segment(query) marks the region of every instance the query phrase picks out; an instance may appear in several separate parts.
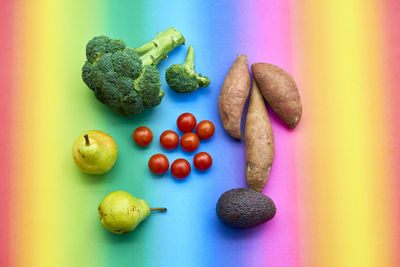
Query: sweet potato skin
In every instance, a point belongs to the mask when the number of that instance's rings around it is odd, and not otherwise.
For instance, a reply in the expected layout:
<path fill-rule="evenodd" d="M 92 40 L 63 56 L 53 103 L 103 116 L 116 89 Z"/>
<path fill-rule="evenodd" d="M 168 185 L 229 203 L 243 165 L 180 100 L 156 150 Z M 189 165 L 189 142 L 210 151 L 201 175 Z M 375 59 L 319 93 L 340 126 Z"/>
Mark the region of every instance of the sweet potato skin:
<path fill-rule="evenodd" d="M 282 121 L 290 128 L 294 129 L 300 121 L 302 113 L 302 106 L 299 93 L 298 88 L 293 78 L 284 70 L 274 65 L 266 63 L 255 63 L 251 65 L 252 73 L 265 99 L 269 105 Z"/>
<path fill-rule="evenodd" d="M 230 136 L 240 140 L 242 139 L 241 128 L 241 120 L 244 106 L 248 96 L 250 87 L 250 76 L 248 68 L 248 61 L 246 55 L 240 55 L 235 60 L 226 77 L 220 92 L 218 104 L 220 117 L 224 128 Z"/>
<path fill-rule="evenodd" d="M 255 81 L 253 79 L 253 84 L 251 89 L 249 105 L 246 117 L 245 128 L 246 165 L 246 180 L 249 187 L 250 188 L 259 192 L 262 192 L 266 183 L 267 183 L 274 158 L 274 137 L 271 124 L 268 115 L 263 97 Z"/>

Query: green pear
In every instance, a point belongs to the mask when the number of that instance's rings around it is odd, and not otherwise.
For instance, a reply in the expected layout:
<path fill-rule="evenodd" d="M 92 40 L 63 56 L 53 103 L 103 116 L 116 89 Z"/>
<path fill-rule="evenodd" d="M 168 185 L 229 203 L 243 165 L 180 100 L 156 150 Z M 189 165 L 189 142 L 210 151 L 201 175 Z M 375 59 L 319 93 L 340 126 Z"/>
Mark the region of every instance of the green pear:
<path fill-rule="evenodd" d="M 166 208 L 149 208 L 148 203 L 144 200 L 138 199 L 128 193 L 124 191 L 116 191 L 107 195 L 102 201 L 98 207 L 99 217 L 103 226 L 107 229 L 113 233 L 117 234 L 121 234 L 129 232 L 134 230 L 144 219 L 148 217 L 151 211 L 166 211 Z"/>
<path fill-rule="evenodd" d="M 77 138 L 73 145 L 72 153 L 74 161 L 78 168 L 85 172 L 89 174 L 103 174 L 107 172 L 112 168 L 116 161 L 118 152 L 118 149 L 116 144 L 112 137 L 106 133 L 99 131 L 95 130 L 91 130 L 84 133 Z"/>

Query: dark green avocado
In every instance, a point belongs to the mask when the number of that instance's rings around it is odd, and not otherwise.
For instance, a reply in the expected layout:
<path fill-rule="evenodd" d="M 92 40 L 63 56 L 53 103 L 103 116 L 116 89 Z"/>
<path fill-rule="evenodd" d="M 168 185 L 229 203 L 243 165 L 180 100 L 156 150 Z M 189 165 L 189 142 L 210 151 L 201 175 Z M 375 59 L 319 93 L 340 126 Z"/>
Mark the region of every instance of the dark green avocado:
<path fill-rule="evenodd" d="M 249 228 L 257 226 L 273 218 L 276 213 L 276 208 L 274 202 L 269 197 L 251 189 L 245 188 L 238 188 L 227 191 L 221 195 L 217 203 L 216 211 L 220 220 L 229 226 L 236 228 Z"/>

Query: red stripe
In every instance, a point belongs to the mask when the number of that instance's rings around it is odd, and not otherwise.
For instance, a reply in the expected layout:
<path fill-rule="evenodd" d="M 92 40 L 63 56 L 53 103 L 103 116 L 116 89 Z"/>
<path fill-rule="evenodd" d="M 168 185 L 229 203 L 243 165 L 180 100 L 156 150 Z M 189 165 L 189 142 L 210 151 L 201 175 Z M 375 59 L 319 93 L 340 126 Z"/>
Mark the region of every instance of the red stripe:
<path fill-rule="evenodd" d="M 11 199 L 11 166 L 10 153 L 11 149 L 12 101 L 12 73 L 13 67 L 12 62 L 13 48 L 12 50 L 13 40 L 13 0 L 0 0 L 0 35 L 2 40 L 0 43 L 0 80 L 1 88 L 0 105 L 1 109 L 0 116 L 0 177 L 1 181 L 0 192 L 0 199 L 2 214 L 2 218 L 0 221 L 0 266 L 10 266 L 10 242 L 11 238 L 10 231 L 10 221 Z"/>
<path fill-rule="evenodd" d="M 386 115 L 390 128 L 390 134 L 386 142 L 390 145 L 387 151 L 387 156 L 390 160 L 392 164 L 391 177 L 388 177 L 392 200 L 390 204 L 390 209 L 391 217 L 394 229 L 389 230 L 395 234 L 390 237 L 394 243 L 389 245 L 393 246 L 393 254 L 397 258 L 392 260 L 397 265 L 400 261 L 400 232 L 400 158 L 400 85 L 399 81 L 400 75 L 400 15 L 400 1 L 396 0 L 386 0 L 384 14 L 385 22 L 383 26 L 386 36 L 386 51 L 382 52 L 386 54 L 385 66 L 386 66 L 385 74 L 389 87 L 385 90 L 388 92 L 386 101 L 388 113 Z"/>

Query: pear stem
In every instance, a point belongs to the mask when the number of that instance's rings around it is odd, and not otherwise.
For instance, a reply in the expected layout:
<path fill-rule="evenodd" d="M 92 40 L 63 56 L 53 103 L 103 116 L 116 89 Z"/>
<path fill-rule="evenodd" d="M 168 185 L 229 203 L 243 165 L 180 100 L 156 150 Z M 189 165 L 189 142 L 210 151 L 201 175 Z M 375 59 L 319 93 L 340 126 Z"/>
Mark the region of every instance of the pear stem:
<path fill-rule="evenodd" d="M 163 211 L 163 212 L 167 211 L 167 208 L 150 208 L 150 211 Z"/>
<path fill-rule="evenodd" d="M 86 146 L 89 146 L 90 144 L 89 138 L 87 133 L 86 135 L 85 133 L 84 137 L 86 142 Z"/>

